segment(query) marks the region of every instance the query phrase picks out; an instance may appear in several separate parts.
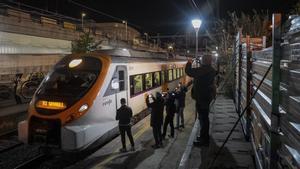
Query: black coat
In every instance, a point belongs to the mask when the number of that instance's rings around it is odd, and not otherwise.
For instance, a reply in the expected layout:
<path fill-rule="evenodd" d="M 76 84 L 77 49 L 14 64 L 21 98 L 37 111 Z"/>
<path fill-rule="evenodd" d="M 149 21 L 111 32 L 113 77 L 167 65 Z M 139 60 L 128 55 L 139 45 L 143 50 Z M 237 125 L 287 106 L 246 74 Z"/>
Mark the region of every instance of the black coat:
<path fill-rule="evenodd" d="M 179 90 L 176 94 L 176 98 L 178 102 L 178 107 L 185 107 L 185 100 L 187 89 L 185 86 L 182 86 L 180 90 L 180 92 Z"/>
<path fill-rule="evenodd" d="M 175 98 L 176 100 L 176 93 L 172 92 L 169 92 L 167 97 L 166 100 L 166 111 L 167 115 L 171 116 L 175 116 L 174 115 L 176 111 Z"/>
<path fill-rule="evenodd" d="M 185 70 L 187 75 L 194 78 L 193 86 L 192 91 L 192 97 L 198 102 L 203 102 L 210 103 L 213 98 L 214 86 L 214 79 L 217 74 L 216 70 L 210 65 L 203 65 L 200 67 L 196 68 L 192 68 L 190 62 L 187 62 Z"/>
<path fill-rule="evenodd" d="M 119 125 L 122 126 L 129 126 L 131 122 L 132 115 L 133 113 L 132 114 L 132 109 L 126 105 L 122 105 L 117 111 L 116 116 L 116 120 L 119 120 Z"/>
<path fill-rule="evenodd" d="M 149 97 L 146 98 L 146 103 L 149 108 L 151 108 L 151 118 L 150 125 L 153 126 L 162 125 L 163 123 L 163 117 L 164 103 L 164 99 L 162 98 L 156 98 L 158 99 L 153 98 L 153 102 L 151 104 L 149 101 Z"/>

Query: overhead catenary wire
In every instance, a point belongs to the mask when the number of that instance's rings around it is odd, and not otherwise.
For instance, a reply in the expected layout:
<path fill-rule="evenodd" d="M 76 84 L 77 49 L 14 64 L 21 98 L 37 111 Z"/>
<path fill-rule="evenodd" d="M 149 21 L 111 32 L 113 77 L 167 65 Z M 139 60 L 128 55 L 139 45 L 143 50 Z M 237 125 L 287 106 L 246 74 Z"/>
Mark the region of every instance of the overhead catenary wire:
<path fill-rule="evenodd" d="M 221 147 L 219 148 L 214 158 L 210 164 L 208 168 L 211 169 L 213 167 L 216 160 L 225 146 L 225 145 L 228 141 L 231 135 L 235 129 L 237 125 L 240 121 L 242 117 L 251 104 L 251 103 L 255 96 L 261 86 L 263 82 L 267 76 L 272 67 L 272 65 L 271 63 L 268 69 L 264 75 L 258 86 L 251 97 L 249 102 L 243 110 L 241 114 L 239 116 L 238 120 L 237 120 L 227 136 Z"/>
<path fill-rule="evenodd" d="M 118 21 L 122 22 L 122 21 L 126 20 L 127 24 L 134 26 L 138 28 L 142 28 L 142 27 L 131 22 L 129 22 L 125 19 L 120 18 L 106 13 L 95 9 L 84 5 L 79 3 L 72 0 L 69 0 L 67 1 L 73 4 L 86 9 L 96 13 L 107 17 L 115 20 Z"/>

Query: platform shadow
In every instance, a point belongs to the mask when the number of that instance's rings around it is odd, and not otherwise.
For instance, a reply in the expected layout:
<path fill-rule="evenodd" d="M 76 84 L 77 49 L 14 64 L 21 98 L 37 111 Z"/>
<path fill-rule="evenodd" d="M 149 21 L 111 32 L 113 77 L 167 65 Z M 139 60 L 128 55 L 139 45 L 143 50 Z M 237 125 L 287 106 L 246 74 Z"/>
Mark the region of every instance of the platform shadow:
<path fill-rule="evenodd" d="M 210 138 L 210 145 L 207 147 L 201 147 L 201 164 L 199 167 L 199 169 L 234 169 L 238 168 L 237 161 L 236 163 L 235 159 L 232 154 L 228 149 L 229 148 L 224 147 L 219 155 L 213 164 L 212 163 L 219 149 L 223 142 L 218 142 L 218 144 L 215 142 L 217 141 L 212 138 Z"/>

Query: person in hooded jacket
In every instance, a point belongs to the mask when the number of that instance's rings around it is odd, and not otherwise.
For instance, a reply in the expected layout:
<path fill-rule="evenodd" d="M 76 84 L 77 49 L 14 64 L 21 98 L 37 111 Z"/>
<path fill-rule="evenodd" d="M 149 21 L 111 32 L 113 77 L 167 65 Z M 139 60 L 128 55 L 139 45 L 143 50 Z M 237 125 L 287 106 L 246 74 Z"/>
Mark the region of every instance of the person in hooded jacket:
<path fill-rule="evenodd" d="M 189 60 L 186 65 L 185 71 L 187 75 L 194 78 L 192 91 L 191 91 L 193 100 L 196 100 L 196 111 L 197 111 L 201 129 L 200 130 L 200 137 L 197 137 L 197 139 L 194 143 L 195 145 L 200 146 L 208 146 L 209 144 L 209 106 L 211 102 L 215 96 L 216 91 L 214 79 L 217 74 L 217 71 L 211 66 L 212 62 L 212 58 L 211 55 L 204 55 L 202 58 L 202 62 L 201 66 L 196 68 L 192 68 L 192 60 Z"/>
<path fill-rule="evenodd" d="M 174 122 L 174 116 L 176 111 L 176 107 L 175 102 L 176 95 L 174 91 L 170 92 L 168 92 L 166 99 L 166 115 L 163 127 L 163 139 L 165 138 L 167 130 L 167 126 L 170 125 L 171 130 L 171 134 L 168 136 L 172 138 L 174 137 L 174 125 L 173 120 Z"/>
<path fill-rule="evenodd" d="M 155 145 L 151 146 L 154 148 L 157 148 L 162 147 L 162 134 L 161 129 L 163 122 L 164 101 L 164 100 L 162 97 L 161 93 L 157 92 L 156 94 L 156 98 L 151 95 L 151 94 L 147 96 L 146 101 L 147 106 L 150 108 L 151 108 L 151 117 L 150 124 L 153 130 L 153 133 L 155 141 Z M 152 102 L 150 102 L 150 99 L 152 99 Z"/>
<path fill-rule="evenodd" d="M 177 119 L 176 117 L 177 124 L 175 128 L 175 129 L 179 129 L 180 127 L 184 128 L 184 115 L 183 111 L 184 113 L 185 104 L 185 100 L 187 89 L 181 82 L 179 82 L 178 87 L 178 91 L 176 93 L 176 99 L 178 103 L 177 110 L 176 109 L 177 113 Z"/>

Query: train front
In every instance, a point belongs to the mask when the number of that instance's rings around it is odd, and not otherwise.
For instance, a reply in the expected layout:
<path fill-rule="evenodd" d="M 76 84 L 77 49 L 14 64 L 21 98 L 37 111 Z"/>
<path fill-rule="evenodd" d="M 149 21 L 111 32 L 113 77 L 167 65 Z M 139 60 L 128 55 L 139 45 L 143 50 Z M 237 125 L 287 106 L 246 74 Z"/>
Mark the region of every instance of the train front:
<path fill-rule="evenodd" d="M 105 77 L 105 71 L 103 71 L 103 65 L 108 64 L 108 60 L 104 58 L 88 56 L 72 55 L 68 55 L 56 64 L 51 72 L 50 71 L 37 90 L 29 106 L 27 121 L 20 122 L 18 127 L 19 139 L 30 144 L 36 144 L 59 148 L 72 150 L 85 145 L 74 145 L 74 142 L 78 142 L 78 133 L 66 129 L 65 126 L 79 119 L 84 115 L 88 113 L 93 104 L 93 102 L 97 95 L 103 82 L 103 77 Z"/>

